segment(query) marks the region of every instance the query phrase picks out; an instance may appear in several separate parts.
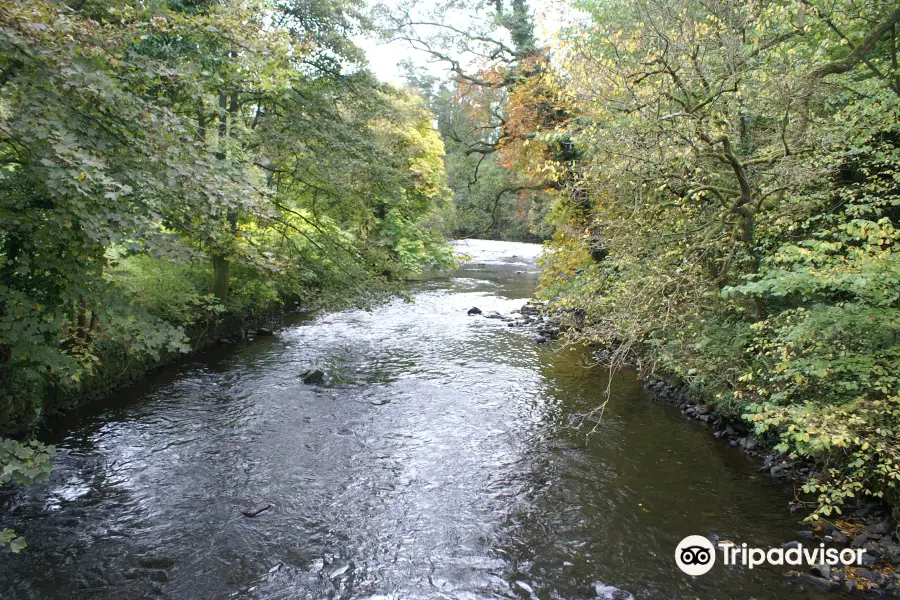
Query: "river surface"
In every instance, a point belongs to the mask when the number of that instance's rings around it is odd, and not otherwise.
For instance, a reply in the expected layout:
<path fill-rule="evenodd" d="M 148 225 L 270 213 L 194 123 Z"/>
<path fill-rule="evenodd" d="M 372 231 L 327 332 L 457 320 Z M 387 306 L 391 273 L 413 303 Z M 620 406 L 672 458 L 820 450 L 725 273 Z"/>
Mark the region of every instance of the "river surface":
<path fill-rule="evenodd" d="M 602 420 L 575 424 L 603 400 L 608 381 L 604 369 L 588 369 L 585 349 L 536 346 L 527 330 L 465 312 L 472 306 L 509 313 L 534 294 L 539 245 L 473 241 L 458 244 L 473 260 L 455 274 L 410 285 L 413 302 L 397 300 L 368 312 L 352 310 L 306 320 L 251 343 L 211 350 L 122 392 L 102 405 L 53 426 L 48 437 L 60 447 L 50 482 L 4 498 L 0 519 L 28 538 L 28 548 L 19 555 L 0 554 L 0 599 L 316 599 L 320 598 L 585 599 L 594 597 L 594 581 L 626 590 L 641 599 L 818 598 L 783 577 L 786 568 L 715 567 L 710 573 L 693 579 L 676 569 L 673 549 L 686 534 L 698 534 L 767 548 L 795 538 L 800 526 L 787 510 L 788 490 L 756 473 L 756 464 L 674 409 L 651 402 L 633 372 L 616 375 Z M 318 364 L 332 377 L 324 386 L 304 385 L 300 373 Z M 251 519 L 240 511 L 264 500 L 276 507 Z"/>

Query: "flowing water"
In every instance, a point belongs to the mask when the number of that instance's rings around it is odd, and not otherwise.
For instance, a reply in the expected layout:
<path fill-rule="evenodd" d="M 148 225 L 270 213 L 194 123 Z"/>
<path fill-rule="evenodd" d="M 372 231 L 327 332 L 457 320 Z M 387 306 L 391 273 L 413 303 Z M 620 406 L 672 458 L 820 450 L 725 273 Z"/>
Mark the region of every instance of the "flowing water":
<path fill-rule="evenodd" d="M 676 569 L 673 549 L 684 536 L 695 533 L 769 548 L 795 538 L 799 524 L 787 511 L 788 491 L 756 473 L 755 464 L 670 408 L 650 401 L 633 372 L 616 375 L 602 420 L 572 425 L 603 400 L 608 381 L 602 369 L 586 369 L 587 351 L 536 346 L 527 331 L 498 320 L 466 315 L 471 306 L 508 313 L 532 296 L 537 277 L 536 245 L 474 241 L 459 244 L 474 259 L 456 274 L 411 285 L 412 302 L 395 301 L 369 312 L 347 311 L 311 319 L 245 345 L 215 349 L 178 368 L 163 371 L 92 410 L 55 425 L 48 435 L 60 448 L 50 482 L 5 498 L 0 521 L 27 537 L 29 547 L 19 555 L 0 554 L 0 599 L 170 598 L 174 599 L 455 598 L 581 599 L 594 597 L 594 581 L 621 588 L 640 598 L 810 598 L 816 596 L 783 577 L 786 568 L 717 567 L 694 579 Z M 300 374 L 319 364 L 332 379 L 321 386 L 303 384 Z M 276 506 L 252 519 L 241 510 L 265 500 Z"/>

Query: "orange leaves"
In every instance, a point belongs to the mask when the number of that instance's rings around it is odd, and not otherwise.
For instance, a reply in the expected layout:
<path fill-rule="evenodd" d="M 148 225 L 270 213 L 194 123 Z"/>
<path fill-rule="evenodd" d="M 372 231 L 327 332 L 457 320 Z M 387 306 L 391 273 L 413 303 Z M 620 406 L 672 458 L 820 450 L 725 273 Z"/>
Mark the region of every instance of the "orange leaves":
<path fill-rule="evenodd" d="M 522 76 L 509 92 L 506 121 L 502 141 L 500 162 L 505 166 L 522 172 L 532 185 L 556 186 L 565 178 L 567 170 L 559 151 L 560 135 L 566 128 L 571 117 L 571 108 L 565 100 L 556 76 L 545 56 L 534 55 L 526 60 L 521 67 Z"/>

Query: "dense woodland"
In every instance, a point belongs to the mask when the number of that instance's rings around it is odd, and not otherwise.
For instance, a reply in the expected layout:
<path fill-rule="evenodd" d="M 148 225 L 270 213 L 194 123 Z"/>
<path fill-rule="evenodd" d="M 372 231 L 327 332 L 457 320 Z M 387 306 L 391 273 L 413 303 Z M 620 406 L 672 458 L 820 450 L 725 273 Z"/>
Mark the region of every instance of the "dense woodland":
<path fill-rule="evenodd" d="M 251 324 L 288 303 L 307 307 L 373 299 L 392 290 L 390 282 L 430 268 L 451 266 L 453 258 L 441 235 L 451 207 L 442 159 L 444 147 L 420 98 L 377 82 L 366 68 L 363 54 L 349 39 L 367 22 L 356 4 L 338 1 L 234 2 L 28 2 L 0 3 L 0 221 L 0 429 L 15 433 L 37 425 L 56 399 L 89 391 L 134 367 L 192 350 L 228 320 Z M 47 471 L 45 447 L 6 440 L 0 448 L 1 481 L 27 482 Z"/>
<path fill-rule="evenodd" d="M 509 34 L 501 39 L 476 26 L 463 32 L 448 22 L 405 15 L 394 18 L 404 38 L 448 65 L 454 74 L 455 92 L 437 106 L 452 115 L 442 127 L 452 188 L 456 163 L 469 161 L 468 195 L 513 230 L 553 234 L 543 261 L 541 295 L 553 304 L 584 316 L 584 328 L 568 339 L 601 345 L 604 367 L 630 365 L 689 386 L 698 399 L 752 429 L 768 448 L 813 465 L 816 475 L 798 485 L 797 502 L 812 509 L 811 518 L 839 518 L 844 505 L 876 498 L 897 507 L 900 456 L 895 433 L 900 421 L 900 345 L 900 265 L 896 248 L 900 210 L 900 72 L 898 68 L 900 6 L 891 1 L 798 0 L 751 2 L 688 0 L 589 0 L 575 3 L 573 23 L 545 44 L 537 41 L 527 6 L 518 0 L 484 7 Z M 477 69 L 439 48 L 454 47 L 481 58 Z M 456 120 L 469 124 L 457 135 Z"/>
<path fill-rule="evenodd" d="M 0 2 L 0 422 L 22 435 L 41 421 L 49 398 L 77 395 L 130 362 L 154 361 L 189 350 L 229 318 L 252 324 L 287 305 L 326 306 L 374 300 L 396 290 L 396 282 L 430 269 L 452 267 L 449 236 L 547 240 L 540 294 L 554 305 L 586 317 L 568 341 L 597 343 L 608 350 L 604 367 L 632 366 L 688 385 L 702 401 L 754 430 L 765 445 L 817 468 L 797 492 L 816 518 L 835 517 L 845 504 L 874 496 L 898 507 L 900 395 L 900 232 L 900 6 L 890 0 L 582 0 L 565 9 L 571 17 L 554 36 L 537 35 L 534 14 L 524 0 L 373 6 L 342 0 L 266 0 L 255 2 L 56 2 Z M 444 79 L 411 67 L 405 90 L 377 82 L 352 38 L 364 34 L 402 41 L 448 68 Z M 1 480 L 25 483 L 46 475 L 48 449 L 37 443 L 5 440 L 0 447 Z M 8 530 L 4 541 L 23 544 Z"/>

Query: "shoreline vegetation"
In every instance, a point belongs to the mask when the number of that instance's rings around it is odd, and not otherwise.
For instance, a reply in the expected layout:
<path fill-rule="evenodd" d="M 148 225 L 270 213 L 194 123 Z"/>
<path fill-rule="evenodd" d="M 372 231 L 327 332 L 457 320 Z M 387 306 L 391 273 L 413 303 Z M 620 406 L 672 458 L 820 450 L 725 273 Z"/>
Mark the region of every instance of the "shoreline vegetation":
<path fill-rule="evenodd" d="M 377 81 L 351 38 L 366 26 L 360 5 L 352 2 L 160 2 L 79 2 L 72 6 L 50 0 L 0 2 L 0 436 L 18 431 L 26 441 L 0 440 L 0 483 L 26 484 L 48 477 L 51 450 L 28 436 L 54 407 L 170 357 L 188 353 L 210 329 L 254 326 L 285 305 L 335 307 L 376 302 L 399 289 L 397 282 L 426 268 L 449 268 L 455 261 L 443 238 L 455 219 L 443 161 L 443 143 L 418 95 Z M 0 541 L 19 551 L 25 542 L 6 529 Z"/>
<path fill-rule="evenodd" d="M 514 208 L 519 227 L 549 235 L 538 296 L 579 323 L 567 337 L 603 348 L 602 361 L 612 369 L 634 364 L 643 374 L 676 382 L 702 406 L 748 428 L 764 447 L 811 468 L 795 500 L 814 520 L 839 520 L 850 507 L 882 502 L 894 512 L 900 505 L 900 283 L 900 10 L 895 3 L 798 0 L 734 3 L 580 0 L 572 4 L 579 16 L 548 45 L 538 38 L 526 3 L 520 0 L 501 9 L 497 21 L 508 38 L 476 28 L 430 27 L 402 14 L 392 20 L 403 36 L 429 50 L 429 40 L 456 41 L 490 59 L 471 70 L 438 51 L 430 53 L 456 74 L 448 84 L 421 72 L 410 77 L 436 116 L 446 144 L 448 176 L 457 199 L 491 206 L 491 224 Z"/>
<path fill-rule="evenodd" d="M 843 588 L 847 591 L 870 591 L 900 595 L 900 536 L 897 532 L 897 509 L 879 498 L 863 498 L 857 503 L 848 501 L 841 512 L 827 518 L 816 512 L 814 503 L 810 502 L 804 486 L 817 475 L 821 465 L 807 458 L 789 455 L 777 449 L 771 437 L 760 436 L 747 420 L 721 410 L 682 381 L 653 378 L 652 374 L 641 371 L 640 361 L 626 365 L 638 370 L 645 390 L 654 401 L 678 408 L 684 416 L 708 428 L 715 439 L 738 449 L 759 462 L 759 474 L 793 484 L 796 495 L 789 508 L 798 518 L 797 539 L 786 541 L 781 549 L 825 543 L 826 548 L 866 550 L 861 566 L 840 566 L 816 565 L 805 571 L 789 571 L 789 575 L 818 590 L 828 592 Z M 535 344 L 568 343 L 584 343 L 583 330 L 589 326 L 582 311 L 561 309 L 546 301 L 532 300 L 511 315 L 489 314 L 482 316 L 509 321 L 509 326 L 530 328 L 534 333 L 533 340 Z M 592 368 L 608 368 L 610 357 L 616 349 L 588 342 L 597 364 Z M 585 416 L 593 419 L 597 418 L 593 413 Z"/>
<path fill-rule="evenodd" d="M 572 0 L 575 17 L 549 41 L 536 34 L 535 20 L 526 0 L 463 7 L 454 2 L 403 11 L 349 0 L 171 0 L 155 2 L 0 2 L 0 432 L 18 439 L 0 439 L 0 483 L 25 484 L 47 477 L 52 450 L 29 438 L 52 407 L 148 365 L 188 352 L 218 329 L 267 329 L 283 307 L 377 303 L 424 270 L 453 268 L 451 236 L 546 240 L 538 296 L 559 324 L 543 327 L 543 342 L 557 335 L 599 348 L 598 360 L 611 370 L 632 365 L 674 399 L 687 415 L 715 424 L 718 436 L 774 457 L 766 468 L 794 474 L 799 485 L 794 505 L 807 511 L 814 536 L 859 511 L 880 515 L 871 539 L 891 564 L 900 506 L 900 9 L 890 0 L 768 0 L 750 3 L 691 0 Z M 357 34 L 404 40 L 448 68 L 445 80 L 409 64 L 403 89 L 377 81 L 353 40 Z M 25 541 L 4 529 L 0 543 L 19 551 Z M 481 58 L 462 62 L 446 48 Z"/>

